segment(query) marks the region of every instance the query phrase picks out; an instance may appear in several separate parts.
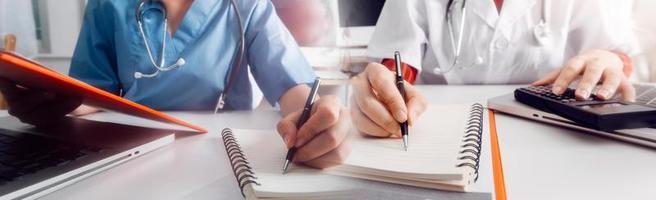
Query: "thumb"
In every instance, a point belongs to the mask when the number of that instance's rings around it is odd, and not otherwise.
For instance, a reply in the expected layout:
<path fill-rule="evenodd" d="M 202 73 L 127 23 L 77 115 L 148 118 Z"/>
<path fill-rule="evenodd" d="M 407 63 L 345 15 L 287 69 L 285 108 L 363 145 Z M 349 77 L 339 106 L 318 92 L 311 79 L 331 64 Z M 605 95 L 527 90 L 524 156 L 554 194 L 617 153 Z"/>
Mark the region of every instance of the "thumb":
<path fill-rule="evenodd" d="M 277 130 L 279 134 L 282 138 L 285 143 L 287 148 L 290 148 L 294 146 L 296 142 L 298 131 L 298 130 L 296 126 L 299 116 L 300 118 L 301 111 L 297 111 L 292 113 L 291 113 L 286 116 L 278 122 L 277 126 Z"/>
<path fill-rule="evenodd" d="M 633 102 L 635 102 L 636 97 L 636 93 L 635 89 L 632 84 L 628 79 L 624 78 L 620 84 L 619 88 L 619 92 L 620 92 L 624 101 Z"/>
<path fill-rule="evenodd" d="M 423 95 L 415 88 L 410 84 L 406 82 L 406 94 L 408 98 L 407 107 L 408 105 L 408 125 L 413 126 L 416 119 L 426 110 L 427 106 L 427 101 Z"/>
<path fill-rule="evenodd" d="M 555 70 L 554 70 L 538 80 L 532 83 L 531 82 L 531 86 L 538 86 L 547 85 L 552 83 L 557 79 L 559 74 L 560 74 L 560 68 Z"/>

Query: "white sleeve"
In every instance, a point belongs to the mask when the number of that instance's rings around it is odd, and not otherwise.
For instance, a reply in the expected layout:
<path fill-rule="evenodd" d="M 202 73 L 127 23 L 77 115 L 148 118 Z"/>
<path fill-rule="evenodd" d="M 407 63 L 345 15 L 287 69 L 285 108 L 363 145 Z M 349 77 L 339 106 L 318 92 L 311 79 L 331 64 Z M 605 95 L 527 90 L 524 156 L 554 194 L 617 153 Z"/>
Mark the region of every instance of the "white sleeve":
<path fill-rule="evenodd" d="M 401 51 L 403 62 L 415 67 L 418 71 L 422 68 L 421 63 L 427 43 L 428 26 L 426 22 L 427 17 L 425 9 L 425 0 L 388 0 L 385 4 L 376 26 L 376 28 L 368 47 L 368 56 L 372 61 L 379 62 L 383 59 L 388 58 L 393 58 L 394 51 Z"/>
<path fill-rule="evenodd" d="M 637 66 L 634 63 L 634 71 L 639 81 L 651 82 L 656 81 L 656 68 L 650 67 L 648 66 L 656 66 L 654 64 L 656 60 L 656 36 L 653 31 L 656 30 L 656 21 L 653 20 L 654 12 L 654 8 L 656 8 L 656 1 L 650 0 L 635 0 L 632 11 L 635 22 L 633 29 L 636 36 L 635 43 L 639 44 L 640 48 L 640 52 L 632 58 L 634 62 L 640 62 L 641 65 Z"/>
<path fill-rule="evenodd" d="M 634 78 L 644 79 L 644 76 L 649 72 L 646 72 L 646 66 L 642 59 L 634 59 L 641 53 L 633 27 L 632 11 L 633 9 L 633 1 L 599 0 L 579 0 L 573 1 L 572 12 L 573 12 L 570 25 L 567 53 L 566 56 L 567 59 L 593 49 L 603 49 L 613 51 L 621 52 L 631 57 L 634 71 Z"/>
<path fill-rule="evenodd" d="M 599 0 L 578 0 L 573 2 L 571 9 L 572 15 L 570 21 L 570 26 L 568 34 L 568 57 L 575 56 L 592 49 L 604 49 L 614 51 L 619 51 L 630 55 L 634 54 L 636 50 L 633 46 L 634 35 L 632 30 L 631 9 L 632 5 L 631 1 Z"/>

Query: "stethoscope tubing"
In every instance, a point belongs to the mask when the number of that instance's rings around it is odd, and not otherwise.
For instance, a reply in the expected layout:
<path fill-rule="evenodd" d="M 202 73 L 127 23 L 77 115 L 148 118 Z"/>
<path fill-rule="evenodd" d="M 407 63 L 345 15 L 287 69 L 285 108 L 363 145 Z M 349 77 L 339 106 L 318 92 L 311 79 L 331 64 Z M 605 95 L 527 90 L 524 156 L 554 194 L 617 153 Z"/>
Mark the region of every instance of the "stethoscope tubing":
<path fill-rule="evenodd" d="M 460 22 L 460 26 L 458 29 L 459 33 L 457 39 L 455 36 L 455 31 L 453 27 L 454 25 L 453 12 L 453 8 L 456 4 L 454 2 L 450 2 L 449 7 L 447 10 L 447 22 L 449 34 L 451 40 L 452 52 L 454 52 L 454 57 L 450 67 L 445 70 L 438 71 L 442 74 L 448 73 L 454 69 L 459 62 L 462 46 L 465 27 L 466 18 L 467 10 L 466 3 L 467 5 L 467 0 L 462 0 L 461 11 Z"/>
<path fill-rule="evenodd" d="M 153 1 L 159 1 L 157 0 L 141 0 L 137 6 L 135 15 L 139 31 L 148 55 L 150 62 L 156 70 L 152 73 L 145 74 L 137 71 L 134 75 L 136 79 L 156 77 L 160 72 L 165 72 L 170 71 L 186 64 L 186 61 L 181 57 L 173 64 L 165 67 L 166 56 L 165 58 L 168 26 L 168 18 L 166 8 L 163 8 L 164 28 L 162 39 L 161 56 L 158 64 L 152 52 L 152 48 L 150 47 L 148 37 L 146 34 L 141 13 L 146 3 Z M 245 55 L 245 32 L 241 13 L 235 0 L 229 0 L 236 14 L 239 30 L 239 37 L 237 58 L 237 62 L 233 63 L 233 67 L 229 68 L 229 75 L 223 90 L 219 95 L 214 111 L 215 113 L 224 108 L 226 95 L 232 86 L 235 79 L 241 68 Z"/>
<path fill-rule="evenodd" d="M 145 33 L 143 22 L 141 15 L 141 11 L 146 3 L 153 0 L 142 0 L 137 7 L 136 16 L 138 27 L 138 29 L 142 39 L 147 52 L 147 54 L 152 65 L 156 69 L 154 73 L 149 73 L 135 72 L 135 79 L 146 78 L 151 78 L 157 76 L 160 72 L 164 72 L 172 70 L 185 64 L 184 58 L 180 57 L 173 65 L 165 66 L 166 57 L 165 54 L 167 45 L 167 41 L 168 33 L 167 35 L 168 24 L 168 20 L 166 10 L 164 7 L 163 17 L 164 15 L 164 29 L 162 32 L 162 44 L 159 65 L 153 56 L 152 49 L 148 41 L 148 37 Z M 171 40 L 173 38 L 168 38 Z"/>
<path fill-rule="evenodd" d="M 464 32 L 467 12 L 467 0 L 462 0 L 460 22 L 458 29 L 459 33 L 456 39 L 454 25 L 453 13 L 453 9 L 456 3 L 452 1 L 447 4 L 447 12 L 446 17 L 449 34 L 451 41 L 452 52 L 454 52 L 454 57 L 450 67 L 444 70 L 433 70 L 438 74 L 446 74 L 452 71 L 459 63 L 461 55 L 463 39 Z M 545 45 L 548 43 L 548 39 L 552 36 L 548 26 L 549 14 L 548 8 L 549 4 L 548 0 L 543 0 L 541 18 L 539 24 L 534 27 L 534 36 L 540 45 Z M 479 61 L 478 61 L 469 66 L 472 66 Z"/>

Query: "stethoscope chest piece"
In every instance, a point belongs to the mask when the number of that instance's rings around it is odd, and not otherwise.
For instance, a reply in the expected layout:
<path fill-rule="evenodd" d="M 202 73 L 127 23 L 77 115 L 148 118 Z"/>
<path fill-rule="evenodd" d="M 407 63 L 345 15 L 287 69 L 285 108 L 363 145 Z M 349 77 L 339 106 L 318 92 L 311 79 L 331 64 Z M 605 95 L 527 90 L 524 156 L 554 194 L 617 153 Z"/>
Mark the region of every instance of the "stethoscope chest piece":
<path fill-rule="evenodd" d="M 150 73 L 146 73 L 138 71 L 135 71 L 134 76 L 135 79 L 150 78 L 156 77 L 160 72 L 164 72 L 172 70 L 182 66 L 186 64 L 186 61 L 181 57 L 178 58 L 174 64 L 166 65 L 166 54 L 167 40 L 171 41 L 173 40 L 167 32 L 168 22 L 167 12 L 165 7 L 160 7 L 160 12 L 164 20 L 163 22 L 162 41 L 162 45 L 160 49 L 160 59 L 156 60 L 154 53 L 154 49 L 149 45 L 150 37 L 145 32 L 144 24 L 144 20 L 143 16 L 148 9 L 145 5 L 150 2 L 155 2 L 151 0 L 141 0 L 137 6 L 136 13 L 136 22 L 138 26 L 138 30 L 140 35 L 151 65 L 155 68 L 155 71 Z M 175 48 L 175 44 L 171 46 Z M 174 51 L 178 52 L 177 50 Z"/>
<path fill-rule="evenodd" d="M 539 45 L 542 46 L 546 46 L 551 43 L 553 39 L 551 30 L 547 26 L 546 22 L 542 21 L 534 27 L 533 31 L 534 37 Z"/>

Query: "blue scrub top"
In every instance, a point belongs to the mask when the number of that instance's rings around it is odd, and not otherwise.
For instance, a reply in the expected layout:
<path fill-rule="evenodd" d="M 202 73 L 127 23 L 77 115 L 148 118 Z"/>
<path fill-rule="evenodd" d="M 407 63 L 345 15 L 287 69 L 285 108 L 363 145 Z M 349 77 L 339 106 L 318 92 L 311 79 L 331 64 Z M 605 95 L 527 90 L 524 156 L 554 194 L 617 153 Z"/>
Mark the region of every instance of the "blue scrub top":
<path fill-rule="evenodd" d="M 134 72 L 141 72 L 145 74 L 156 72 L 150 61 L 142 38 L 139 33 L 135 15 L 137 0 L 94 0 L 88 2 L 81 31 L 71 64 L 70 75 L 85 82 L 115 94 L 121 94 L 126 98 L 159 110 L 212 110 L 216 104 L 219 93 L 224 90 L 229 71 L 237 56 L 237 44 L 239 40 L 239 29 L 236 15 L 229 0 L 194 0 L 171 40 L 167 38 L 166 59 L 166 66 L 175 63 L 180 56 L 186 60 L 186 64 L 176 69 L 162 73 L 152 78 L 134 79 Z M 293 38 L 278 17 L 270 0 L 236 0 L 242 15 L 246 41 L 246 54 L 242 65 L 226 98 L 226 109 L 252 109 L 252 92 L 248 74 L 249 70 L 266 98 L 271 104 L 276 105 L 280 97 L 289 89 L 299 84 L 311 84 L 315 76 L 311 67 L 305 59 Z M 149 3 L 141 13 L 155 60 L 159 63 L 164 25 L 162 3 Z"/>

